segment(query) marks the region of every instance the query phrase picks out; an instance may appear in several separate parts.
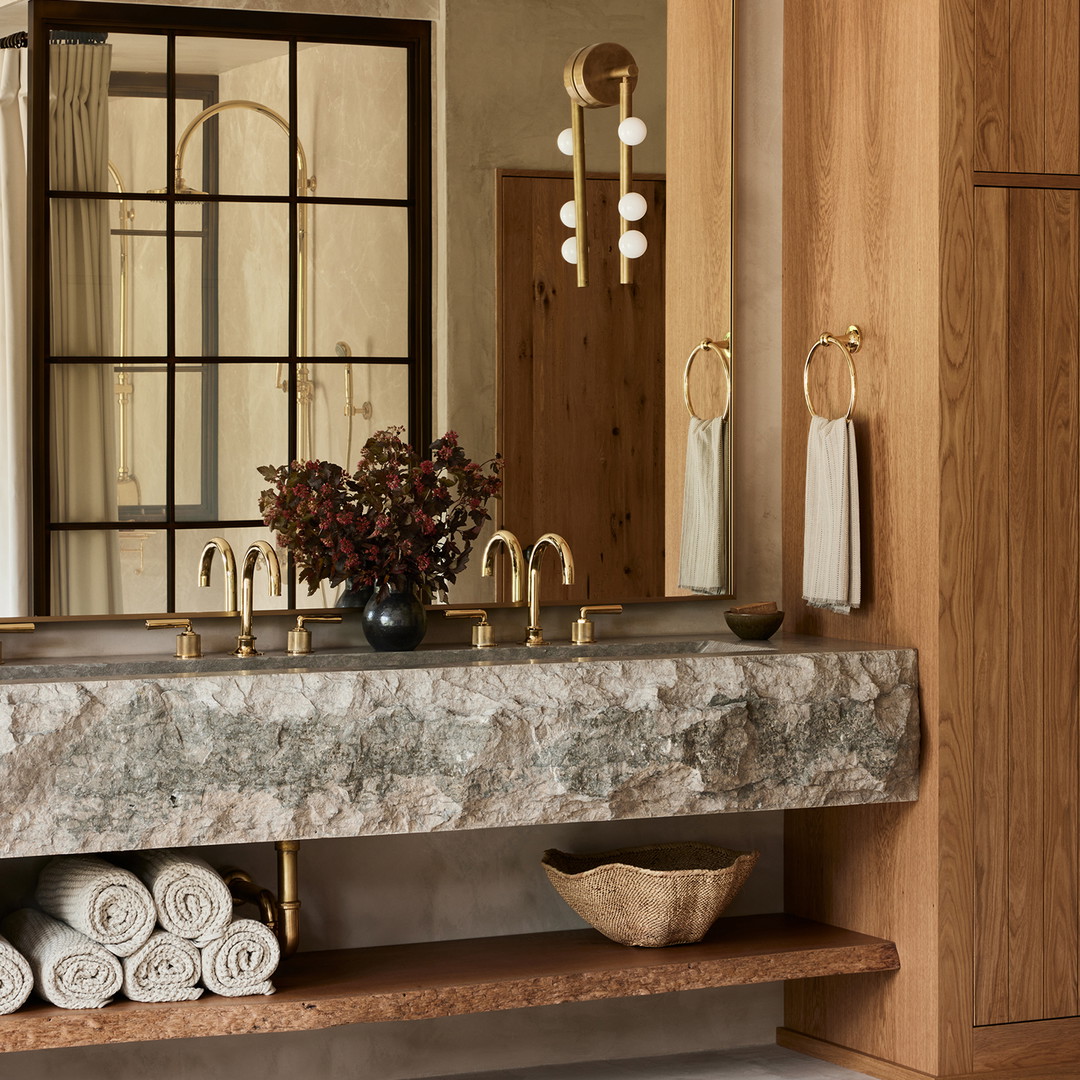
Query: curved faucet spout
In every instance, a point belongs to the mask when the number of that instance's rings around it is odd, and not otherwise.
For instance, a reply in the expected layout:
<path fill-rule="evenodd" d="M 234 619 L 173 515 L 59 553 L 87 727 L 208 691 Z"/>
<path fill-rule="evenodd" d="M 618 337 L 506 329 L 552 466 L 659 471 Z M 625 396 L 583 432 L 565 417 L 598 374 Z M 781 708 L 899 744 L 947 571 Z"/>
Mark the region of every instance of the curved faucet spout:
<path fill-rule="evenodd" d="M 543 556 L 547 547 L 553 547 L 558 552 L 562 567 L 562 580 L 564 585 L 574 584 L 574 560 L 568 543 L 561 535 L 553 533 L 545 533 L 534 543 L 528 562 L 528 591 L 529 623 L 525 645 L 537 646 L 546 644 L 539 621 L 540 595 L 540 573 Z"/>
<path fill-rule="evenodd" d="M 205 545 L 201 552 L 199 568 L 199 586 L 209 587 L 215 550 L 220 553 L 224 566 L 224 594 L 226 614 L 237 615 L 237 579 L 235 559 L 231 546 L 228 541 L 220 537 L 213 537 Z"/>
<path fill-rule="evenodd" d="M 268 573 L 268 595 L 273 596 L 281 596 L 280 566 L 274 548 L 265 541 L 259 540 L 252 543 L 245 553 L 241 574 L 241 596 L 240 617 L 241 623 L 235 655 L 239 657 L 248 657 L 260 655 L 254 647 L 255 638 L 252 632 L 253 606 L 253 581 L 255 571 L 260 562 L 264 560 Z"/>
<path fill-rule="evenodd" d="M 513 603 L 520 604 L 523 598 L 524 556 L 520 542 L 514 533 L 505 529 L 499 529 L 489 538 L 483 553 L 481 574 L 486 577 L 493 576 L 497 549 L 500 544 L 506 547 L 510 559 L 511 573 L 511 599 Z"/>

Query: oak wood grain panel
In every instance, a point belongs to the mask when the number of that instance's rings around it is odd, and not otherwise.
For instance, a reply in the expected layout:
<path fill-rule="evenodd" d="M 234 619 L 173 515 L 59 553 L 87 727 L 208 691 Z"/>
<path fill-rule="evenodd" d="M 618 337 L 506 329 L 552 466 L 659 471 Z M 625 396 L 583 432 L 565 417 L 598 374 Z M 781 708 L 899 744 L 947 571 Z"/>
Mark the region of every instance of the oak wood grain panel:
<path fill-rule="evenodd" d="M 1045 172 L 1045 85 L 1043 77 L 1046 62 L 1045 17 L 1044 0 L 1011 0 L 1009 19 L 1009 169 L 1018 171 Z"/>
<path fill-rule="evenodd" d="M 928 1080 L 928 1074 L 818 1039 L 810 1038 L 786 1028 L 777 1030 L 777 1044 L 880 1080 Z M 981 1066 L 975 1071 L 947 1072 L 947 1080 L 1076 1080 L 1076 1066 L 1065 1056 L 1071 1052 L 1075 1042 L 1058 1046 L 1058 1063 L 1027 1065 L 1003 1065 L 999 1068 Z M 1054 1021 L 1038 1025 L 1018 1024 L 1009 1026 L 1016 1028 L 1053 1025 Z M 976 1039 L 985 1031 L 994 1029 L 978 1029 Z"/>
<path fill-rule="evenodd" d="M 964 1056 L 970 1023 L 970 808 L 951 806 L 944 820 L 942 796 L 961 801 L 971 773 L 952 771 L 944 787 L 937 763 L 944 747 L 939 708 L 940 460 L 941 252 L 939 241 L 941 160 L 937 136 L 942 110 L 941 20 L 956 7 L 927 0 L 862 4 L 850 0 L 811 0 L 785 6 L 784 187 L 784 606 L 793 629 L 827 636 L 910 642 L 918 647 L 924 732 L 920 801 L 912 807 L 865 813 L 798 812 L 786 817 L 786 903 L 799 914 L 833 912 L 838 923 L 866 930 L 888 925 L 904 961 L 903 971 L 860 987 L 843 978 L 818 987 L 791 985 L 785 989 L 786 1027 L 927 1073 Z M 863 537 L 864 608 L 847 617 L 807 608 L 801 598 L 806 422 L 800 371 L 807 348 L 823 329 L 840 330 L 853 321 L 863 328 L 863 347 L 857 358 L 861 399 L 854 417 L 858 441 Z M 949 761 L 971 769 L 963 726 L 971 711 L 950 714 Z M 962 162 L 950 160 L 950 170 L 968 169 L 973 115 L 961 118 L 970 135 Z M 866 63 L 851 64 L 845 43 L 857 42 Z M 951 317 L 962 328 L 969 319 L 962 296 Z M 938 894 L 947 871 L 953 892 L 967 883 L 967 895 Z M 939 934 L 947 918 L 951 935 L 946 958 Z M 974 9 L 959 7 L 969 19 L 966 40 L 973 43 Z M 952 611 L 962 629 L 971 615 Z M 968 836 L 951 837 L 967 823 Z"/>
<path fill-rule="evenodd" d="M 1077 281 L 1080 261 L 1080 196 L 1071 191 L 1044 192 L 1044 291 L 1045 345 L 1043 419 L 1045 466 L 1043 471 L 1045 592 L 1042 607 L 1043 628 L 1044 736 L 1043 845 L 1045 890 L 1043 900 L 1043 1017 L 1075 1016 L 1078 1011 L 1078 829 L 1077 796 L 1080 791 L 1077 739 L 1080 653 L 1077 600 L 1080 596 L 1080 451 L 1078 447 L 1078 363 L 1080 359 L 1080 297 Z"/>
<path fill-rule="evenodd" d="M 688 414 L 683 406 L 682 373 L 689 351 L 705 337 L 719 341 L 732 329 L 732 165 L 731 58 L 732 0 L 668 0 L 666 140 L 668 226 L 667 230 L 666 329 L 666 432 L 665 436 L 666 550 L 671 553 L 666 570 L 666 594 L 686 593 L 677 586 Z M 718 378 L 709 386 L 695 384 L 694 401 L 700 415 L 716 415 L 724 387 Z M 733 366 L 735 383 L 743 356 L 736 330 Z M 716 364 L 696 364 L 699 379 L 709 378 Z M 752 362 L 752 349 L 748 344 L 745 362 Z"/>
<path fill-rule="evenodd" d="M 574 586 L 563 585 L 549 555 L 542 584 L 542 601 L 565 603 L 609 602 L 612 597 L 652 598 L 664 595 L 664 540 L 663 417 L 657 406 L 664 389 L 664 182 L 638 179 L 634 187 L 649 200 L 646 229 L 651 241 L 647 255 L 636 263 L 634 285 L 619 285 L 617 179 L 587 180 L 591 285 L 577 288 L 574 267 L 561 259 L 559 208 L 572 194 L 571 179 L 503 174 L 499 182 L 498 293 L 499 448 L 507 459 L 499 519 L 527 545 L 544 532 L 556 531 L 570 542 L 578 569 Z"/>
<path fill-rule="evenodd" d="M 976 63 L 975 72 L 976 106 L 974 164 L 975 169 L 993 171 L 1008 171 L 1010 167 L 1009 145 L 1009 84 L 1010 0 L 976 0 Z"/>
<path fill-rule="evenodd" d="M 1009 891 L 1009 1020 L 1035 1019 L 1043 1016 L 1043 883 L 1044 845 L 1042 812 L 1044 773 L 1044 698 L 1043 665 L 1044 631 L 1041 613 L 1032 612 L 1032 599 L 1045 597 L 1044 554 L 1045 550 L 1042 487 L 1046 458 L 1043 438 L 1044 282 L 1044 194 L 1038 191 L 1018 190 L 1010 193 L 1009 266 L 1009 349 L 1007 437 L 1009 457 L 1009 605 L 1004 613 L 1009 621 Z"/>
<path fill-rule="evenodd" d="M 225 998 L 210 994 L 197 1001 L 174 1004 L 143 1004 L 123 1000 L 99 1010 L 65 1010 L 37 1003 L 0 1019 L 0 1051 L 278 1031 L 313 1030 L 354 1023 L 412 1020 L 518 1008 L 863 971 L 895 970 L 899 963 L 893 943 L 783 915 L 763 915 L 720 919 L 702 943 L 665 949 L 637 949 L 613 943 L 592 929 L 299 954 L 286 962 L 274 979 L 278 992 L 270 997 Z"/>
<path fill-rule="evenodd" d="M 1003 1024 L 976 1028 L 974 1032 L 974 1061 L 976 1069 L 992 1072 L 1020 1068 L 1051 1069 L 1057 1067 L 1071 1068 L 1073 1078 L 1077 1075 L 1077 1052 L 1080 1047 L 1080 1018 L 1073 1017 L 1024 1023 Z"/>
<path fill-rule="evenodd" d="M 1008 292 L 1009 193 L 1001 189 L 978 189 L 975 199 L 974 425 L 969 459 L 975 463 L 974 504 L 978 526 L 974 534 L 974 563 L 967 587 L 974 604 L 975 675 L 972 689 L 975 720 L 973 755 L 978 784 L 975 791 L 975 1023 L 1001 1023 L 1009 1019 L 1008 906 L 1009 643 L 1003 612 L 1007 610 L 1009 594 L 1009 468 L 1008 441 L 1001 436 L 1008 428 L 1009 311 Z"/>
<path fill-rule="evenodd" d="M 972 897 L 974 888 L 973 794 L 978 782 L 973 750 L 976 711 L 972 692 L 975 679 L 974 606 L 969 585 L 975 565 L 974 539 L 982 524 L 976 509 L 971 451 L 974 427 L 975 207 L 971 178 L 975 125 L 975 0 L 947 0 L 941 6 L 939 55 L 940 101 L 939 133 L 940 145 L 939 231 L 940 241 L 940 495 L 938 665 L 941 672 L 938 705 L 938 981 L 938 1066 L 941 1071 L 961 1072 L 971 1068 L 971 1020 L 974 1010 Z"/>
<path fill-rule="evenodd" d="M 1051 173 L 1075 173 L 1080 171 L 1080 4 L 1075 0 L 1045 0 L 1045 53 L 1043 99 L 1045 103 L 1045 171 Z"/>

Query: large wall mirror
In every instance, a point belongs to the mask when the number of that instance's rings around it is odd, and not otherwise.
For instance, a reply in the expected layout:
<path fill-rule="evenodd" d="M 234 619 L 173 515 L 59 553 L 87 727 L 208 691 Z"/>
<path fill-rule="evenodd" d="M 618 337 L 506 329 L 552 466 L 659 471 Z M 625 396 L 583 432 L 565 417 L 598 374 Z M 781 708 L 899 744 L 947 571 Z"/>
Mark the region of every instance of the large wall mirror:
<path fill-rule="evenodd" d="M 673 359 L 664 351 L 665 3 L 661 0 L 604 0 L 590 4 L 537 4 L 532 0 L 451 0 L 423 20 L 352 17 L 31 0 L 36 47 L 30 107 L 40 134 L 31 147 L 32 208 L 39 284 L 34 305 L 36 552 L 31 610 L 0 614 L 88 615 L 218 611 L 219 591 L 197 588 L 197 554 L 209 535 L 224 535 L 236 548 L 269 535 L 258 519 L 259 466 L 314 456 L 349 462 L 374 430 L 402 424 L 416 443 L 452 427 L 477 461 L 503 448 L 509 426 L 537 460 L 508 463 L 506 503 L 494 513 L 526 543 L 548 528 L 568 535 L 585 573 L 572 601 L 653 599 L 672 592 L 665 553 L 665 398 Z M 618 167 L 617 109 L 588 115 L 588 149 L 597 209 L 593 283 L 579 292 L 559 252 L 564 233 L 557 210 L 572 189 L 555 137 L 570 120 L 561 67 L 574 48 L 606 37 L 632 49 L 641 71 L 634 108 L 651 130 L 634 163 L 651 203 L 644 230 L 651 240 L 634 287 L 618 284 L 618 219 L 605 184 Z M 333 607 L 338 590 L 290 585 L 280 601 L 260 597 L 260 607 Z M 450 594 L 451 603 L 497 602 L 502 586 L 480 577 L 474 564 Z M 552 446 L 568 446 L 581 465 L 556 483 L 534 484 Z M 595 308 L 612 318 L 613 298 L 631 311 L 594 335 L 570 333 Z M 531 238 L 531 263 L 510 259 L 515 228 Z M 524 55 L 511 47 L 525 18 L 532 29 Z"/>

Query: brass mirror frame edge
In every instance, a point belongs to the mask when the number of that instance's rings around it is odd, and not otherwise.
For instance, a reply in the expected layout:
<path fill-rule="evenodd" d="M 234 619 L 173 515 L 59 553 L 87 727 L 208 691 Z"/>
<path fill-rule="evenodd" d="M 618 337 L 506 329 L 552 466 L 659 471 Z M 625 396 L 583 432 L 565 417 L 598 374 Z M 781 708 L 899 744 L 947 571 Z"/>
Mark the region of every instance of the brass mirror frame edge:
<path fill-rule="evenodd" d="M 431 51 L 432 23 L 426 20 L 321 13 L 275 12 L 236 8 L 199 8 L 92 0 L 28 0 L 30 80 L 27 217 L 33 235 L 35 222 L 45 222 L 49 197 L 48 138 L 34 138 L 34 130 L 48 130 L 48 66 L 32 63 L 36 47 L 50 28 L 90 28 L 120 33 L 177 34 L 196 37 L 290 37 L 309 42 L 333 43 L 343 38 L 352 43 L 376 45 L 408 39 L 408 50 L 419 50 L 414 76 L 428 83 L 417 87 L 416 102 L 431 133 L 434 112 Z M 45 368 L 49 306 L 48 290 L 34 287 L 36 281 L 48 282 L 49 267 L 46 246 L 31 234 L 28 245 L 28 380 L 30 399 L 30 611 L 46 603 L 50 595 L 50 561 L 37 556 L 38 549 L 51 545 L 49 475 L 45 465 L 50 434 Z M 415 363 L 420 411 L 414 421 L 423 438 L 433 438 L 432 398 L 433 206 L 432 146 L 430 137 L 416 146 L 417 167 L 423 181 L 416 193 L 417 248 L 423 264 L 417 268 L 419 327 L 410 322 L 410 333 L 416 333 Z M 28 615 L 43 622 L 141 621 L 149 617 L 182 617 L 184 612 L 151 612 L 135 614 L 64 615 Z M 281 613 L 309 614 L 336 609 L 289 609 Z M 194 613 L 197 618 L 214 617 L 215 613 Z"/>

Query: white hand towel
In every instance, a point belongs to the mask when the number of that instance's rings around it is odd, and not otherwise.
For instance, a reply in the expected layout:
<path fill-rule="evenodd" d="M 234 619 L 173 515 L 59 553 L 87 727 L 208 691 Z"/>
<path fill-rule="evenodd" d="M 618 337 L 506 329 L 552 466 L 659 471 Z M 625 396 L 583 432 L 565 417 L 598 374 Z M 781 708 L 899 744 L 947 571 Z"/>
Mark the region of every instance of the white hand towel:
<path fill-rule="evenodd" d="M 33 973 L 27 960 L 4 938 L 0 936 L 0 1015 L 11 1013 L 17 1010 L 26 1000 L 33 988 Z"/>
<path fill-rule="evenodd" d="M 156 909 L 158 921 L 163 929 L 182 938 L 192 940 L 199 949 L 224 933 L 233 918 L 233 902 L 228 887 L 217 872 L 197 856 L 169 849 L 133 853 L 123 861 L 151 891 Z"/>
<path fill-rule="evenodd" d="M 11 913 L 2 923 L 3 933 L 28 960 L 33 971 L 35 989 L 40 996 L 61 1008 L 99 1008 L 108 1004 L 122 984 L 121 962 L 110 952 L 84 935 L 44 913 L 28 908 Z"/>
<path fill-rule="evenodd" d="M 35 893 L 36 902 L 45 911 L 104 946 L 118 956 L 130 955 L 147 941 L 155 926 L 156 912 L 151 894 L 134 874 L 95 856 L 61 856 L 50 859 L 40 874 Z"/>
<path fill-rule="evenodd" d="M 728 577 L 728 481 L 726 439 L 727 421 L 718 417 L 706 420 L 691 417 L 688 428 L 680 556 L 679 587 L 706 594 L 720 595 L 730 592 Z"/>
<path fill-rule="evenodd" d="M 267 995 L 275 992 L 270 980 L 280 960 L 280 949 L 276 937 L 263 923 L 250 919 L 241 919 L 232 923 L 224 935 L 202 949 L 202 982 L 207 989 L 224 996 Z"/>
<path fill-rule="evenodd" d="M 123 973 L 122 992 L 131 1000 L 145 1002 L 164 1002 L 196 1000 L 204 991 L 197 986 L 201 975 L 201 959 L 199 951 L 191 942 L 163 930 L 156 930 L 144 945 L 122 961 Z"/>
<path fill-rule="evenodd" d="M 808 604 L 845 614 L 858 607 L 861 601 L 861 570 L 858 478 L 854 426 L 850 420 L 811 417 L 807 449 L 804 537 L 803 595 Z"/>

